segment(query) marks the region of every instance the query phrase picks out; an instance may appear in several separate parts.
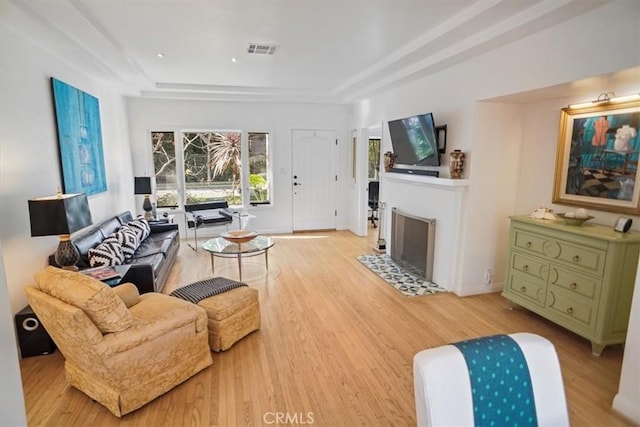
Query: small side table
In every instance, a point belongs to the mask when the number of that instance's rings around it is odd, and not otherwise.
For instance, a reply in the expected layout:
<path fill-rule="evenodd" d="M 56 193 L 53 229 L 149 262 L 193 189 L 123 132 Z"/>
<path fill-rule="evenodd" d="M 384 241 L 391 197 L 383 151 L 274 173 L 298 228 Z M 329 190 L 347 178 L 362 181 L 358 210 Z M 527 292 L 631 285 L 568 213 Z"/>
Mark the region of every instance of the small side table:
<path fill-rule="evenodd" d="M 158 216 L 156 219 L 148 220 L 149 225 L 160 224 L 164 224 L 173 223 L 174 221 L 175 215 L 168 215 L 166 216 Z"/>
<path fill-rule="evenodd" d="M 111 287 L 114 287 L 127 282 L 127 274 L 131 266 L 132 265 L 126 264 L 121 265 L 106 267 L 97 267 L 78 271 L 81 273 L 98 279 L 102 281 Z M 114 269 L 118 273 L 118 277 L 115 277 L 102 279 L 98 277 L 100 272 L 108 269 Z"/>

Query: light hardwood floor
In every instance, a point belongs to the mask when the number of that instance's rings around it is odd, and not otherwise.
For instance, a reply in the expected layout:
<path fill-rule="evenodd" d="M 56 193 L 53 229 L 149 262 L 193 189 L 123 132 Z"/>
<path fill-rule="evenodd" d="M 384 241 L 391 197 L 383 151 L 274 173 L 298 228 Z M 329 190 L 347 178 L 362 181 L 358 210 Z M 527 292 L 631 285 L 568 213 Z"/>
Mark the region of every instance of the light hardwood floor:
<path fill-rule="evenodd" d="M 611 402 L 617 391 L 623 351 L 620 346 L 607 347 L 600 358 L 591 355 L 589 342 L 523 309 L 511 309 L 499 293 L 462 298 L 450 294 L 405 298 L 360 264 L 355 256 L 372 252 L 372 240 L 358 237 L 345 231 L 274 236 L 276 244 L 269 254 L 270 273 L 264 276 L 264 256 L 245 259 L 244 278 L 260 292 L 262 327 L 225 352 L 213 354 L 214 365 L 140 409 L 119 419 L 65 382 L 62 356 L 59 351 L 52 355 L 22 359 L 21 366 L 29 426 L 68 426 L 241 426 L 276 425 L 277 412 L 293 425 L 340 426 L 415 426 L 412 368 L 412 358 L 419 350 L 477 336 L 524 331 L 540 334 L 553 342 L 559 354 L 572 426 L 618 426 L 631 425 L 611 410 Z M 165 292 L 211 275 L 209 255 L 201 250 L 195 253 L 183 242 L 178 260 L 172 272 Z M 237 264 L 232 260 L 216 260 L 216 274 L 237 278 Z"/>

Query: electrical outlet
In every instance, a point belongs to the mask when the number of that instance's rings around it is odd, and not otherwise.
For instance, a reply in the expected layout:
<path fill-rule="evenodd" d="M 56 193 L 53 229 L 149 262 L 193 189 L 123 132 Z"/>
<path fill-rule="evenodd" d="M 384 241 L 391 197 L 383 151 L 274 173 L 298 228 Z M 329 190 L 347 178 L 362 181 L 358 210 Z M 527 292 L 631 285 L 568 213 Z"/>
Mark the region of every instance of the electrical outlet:
<path fill-rule="evenodd" d="M 488 286 L 492 284 L 493 278 L 493 273 L 491 268 L 487 267 L 485 270 L 484 284 Z"/>

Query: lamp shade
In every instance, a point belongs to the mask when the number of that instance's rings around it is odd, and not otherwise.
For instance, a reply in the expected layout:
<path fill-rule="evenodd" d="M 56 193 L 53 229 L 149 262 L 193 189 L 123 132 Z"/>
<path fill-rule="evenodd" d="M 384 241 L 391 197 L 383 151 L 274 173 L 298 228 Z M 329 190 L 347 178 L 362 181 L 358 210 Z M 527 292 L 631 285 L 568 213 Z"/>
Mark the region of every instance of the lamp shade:
<path fill-rule="evenodd" d="M 147 195 L 152 194 L 152 185 L 150 177 L 134 177 L 134 194 L 138 194 Z"/>
<path fill-rule="evenodd" d="M 80 194 L 61 194 L 54 196 L 50 196 L 33 199 L 28 201 L 31 229 L 31 236 L 68 235 L 92 224 L 92 220 L 87 198 L 86 194 L 82 193 Z"/>

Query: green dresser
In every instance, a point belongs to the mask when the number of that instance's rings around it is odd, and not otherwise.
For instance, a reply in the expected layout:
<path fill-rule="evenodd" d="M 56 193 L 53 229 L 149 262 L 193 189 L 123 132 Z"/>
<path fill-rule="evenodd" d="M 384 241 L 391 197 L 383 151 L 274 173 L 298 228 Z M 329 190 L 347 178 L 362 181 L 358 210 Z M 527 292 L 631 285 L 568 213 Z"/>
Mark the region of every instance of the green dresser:
<path fill-rule="evenodd" d="M 599 355 L 606 345 L 625 342 L 626 334 L 640 248 L 640 232 L 618 233 L 612 227 L 586 223 L 581 226 L 566 225 L 561 219 L 557 221 L 533 219 L 526 216 L 512 216 L 510 229 L 508 269 L 503 296 L 512 302 L 528 309 L 590 340 L 593 354 Z"/>

